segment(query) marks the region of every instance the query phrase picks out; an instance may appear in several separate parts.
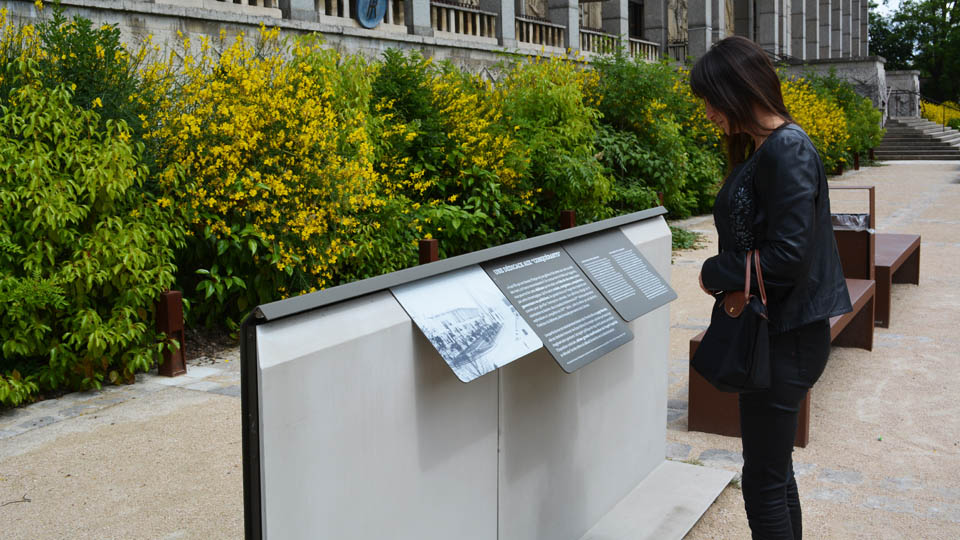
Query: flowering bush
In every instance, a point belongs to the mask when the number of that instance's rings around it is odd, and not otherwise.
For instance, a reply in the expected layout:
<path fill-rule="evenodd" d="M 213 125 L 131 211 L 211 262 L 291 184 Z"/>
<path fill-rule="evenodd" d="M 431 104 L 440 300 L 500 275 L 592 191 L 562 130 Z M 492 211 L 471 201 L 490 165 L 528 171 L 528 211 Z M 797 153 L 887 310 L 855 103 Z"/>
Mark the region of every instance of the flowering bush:
<path fill-rule="evenodd" d="M 921 114 L 927 120 L 952 127 L 956 129 L 960 129 L 960 106 L 953 102 L 947 101 L 939 105 L 923 100 L 921 102 Z"/>
<path fill-rule="evenodd" d="M 843 111 L 849 135 L 847 150 L 844 157 L 849 163 L 853 158 L 852 153 L 864 154 L 869 150 L 880 144 L 885 132 L 881 125 L 882 113 L 873 107 L 871 100 L 858 94 L 850 83 L 837 77 L 834 69 L 828 75 L 819 75 L 814 73 L 806 74 L 803 78 L 808 81 L 820 97 L 827 100 L 831 100 Z"/>
<path fill-rule="evenodd" d="M 182 80 L 169 103 L 159 115 L 149 138 L 159 140 L 164 167 L 158 183 L 168 193 L 157 202 L 166 208 L 179 199 L 183 219 L 190 225 L 187 247 L 180 255 L 181 282 L 188 292 L 197 291 L 191 310 L 197 321 L 218 322 L 225 314 L 233 323 L 252 306 L 284 296 L 320 289 L 337 283 L 337 269 L 358 253 L 356 240 L 381 227 L 375 215 L 385 204 L 381 191 L 383 176 L 374 169 L 375 150 L 368 127 L 368 114 L 354 93 L 368 75 L 368 67 L 359 60 L 343 63 L 335 51 L 321 49 L 318 41 L 305 38 L 288 47 L 277 39 L 277 30 L 261 30 L 259 43 L 250 43 L 242 34 L 219 54 L 207 40 L 202 40 L 198 56 L 190 55 L 190 38 L 184 39 Z"/>
<path fill-rule="evenodd" d="M 844 112 L 834 100 L 818 95 L 810 82 L 805 79 L 788 80 L 781 80 L 781 88 L 786 108 L 797 124 L 801 126 L 810 138 L 820 155 L 826 170 L 830 172 L 846 162 L 849 136 Z"/>
<path fill-rule="evenodd" d="M 380 169 L 388 178 L 385 193 L 395 201 L 402 202 L 413 233 L 421 238 L 438 238 L 444 257 L 480 249 L 523 237 L 518 225 L 534 208 L 532 197 L 535 191 L 526 178 L 529 165 L 528 153 L 512 129 L 504 123 L 502 101 L 489 85 L 478 77 L 466 74 L 448 65 L 438 66 L 415 51 L 407 55 L 395 50 L 387 50 L 373 83 L 373 97 L 384 128 Z M 400 242 L 393 249 L 414 253 L 409 242 Z"/>

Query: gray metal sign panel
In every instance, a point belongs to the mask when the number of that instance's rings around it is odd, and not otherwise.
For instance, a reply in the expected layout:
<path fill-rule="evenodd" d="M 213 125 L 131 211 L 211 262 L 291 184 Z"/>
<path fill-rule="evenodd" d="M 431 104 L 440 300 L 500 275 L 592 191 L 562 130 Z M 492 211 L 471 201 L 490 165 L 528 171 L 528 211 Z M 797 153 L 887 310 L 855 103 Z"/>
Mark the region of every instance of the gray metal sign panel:
<path fill-rule="evenodd" d="M 553 245 L 493 261 L 482 266 L 539 336 L 545 346 L 564 371 L 570 373 L 630 341 L 634 335 L 595 287 L 561 246 Z"/>
<path fill-rule="evenodd" d="M 563 243 L 563 247 L 624 320 L 631 321 L 677 298 L 676 293 L 620 230 L 613 229 Z"/>

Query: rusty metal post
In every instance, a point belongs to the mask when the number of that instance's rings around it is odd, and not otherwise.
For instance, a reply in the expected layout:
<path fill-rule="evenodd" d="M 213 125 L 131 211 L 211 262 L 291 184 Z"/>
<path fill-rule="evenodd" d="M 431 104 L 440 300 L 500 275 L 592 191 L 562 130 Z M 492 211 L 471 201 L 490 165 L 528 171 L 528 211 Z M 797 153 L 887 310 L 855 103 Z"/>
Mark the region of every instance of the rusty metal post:
<path fill-rule="evenodd" d="M 437 239 L 421 239 L 419 242 L 419 264 L 425 264 L 439 260 L 439 243 Z"/>
<path fill-rule="evenodd" d="M 560 222 L 560 229 L 567 229 L 572 228 L 576 226 L 576 212 L 573 210 L 565 210 L 561 211 Z"/>
<path fill-rule="evenodd" d="M 874 150 L 872 147 L 869 151 L 868 156 L 871 161 L 873 161 L 876 159 L 875 156 Z"/>
<path fill-rule="evenodd" d="M 657 195 L 660 206 L 664 206 L 664 196 L 663 192 L 657 192 Z"/>
<path fill-rule="evenodd" d="M 859 171 L 860 167 L 860 156 L 859 152 L 855 152 L 853 156 L 854 160 L 854 169 L 855 171 Z"/>
<path fill-rule="evenodd" d="M 179 342 L 179 347 L 176 351 L 164 350 L 163 355 L 163 361 L 158 367 L 158 375 L 172 377 L 186 374 L 184 325 L 182 295 L 179 291 L 172 290 L 162 293 L 157 309 L 157 329 L 166 335 L 168 340 Z"/>

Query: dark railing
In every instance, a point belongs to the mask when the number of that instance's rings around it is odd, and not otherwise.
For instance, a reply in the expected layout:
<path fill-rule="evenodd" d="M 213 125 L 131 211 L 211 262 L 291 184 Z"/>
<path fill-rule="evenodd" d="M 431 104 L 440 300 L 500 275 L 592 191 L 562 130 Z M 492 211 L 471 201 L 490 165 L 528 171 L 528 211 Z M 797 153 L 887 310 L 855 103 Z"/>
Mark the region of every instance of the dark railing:
<path fill-rule="evenodd" d="M 930 103 L 941 108 L 942 117 L 940 122 L 944 132 L 947 128 L 946 115 L 946 110 L 950 109 L 960 113 L 960 107 L 924 96 L 918 92 L 910 90 L 890 89 L 888 92 L 887 104 L 888 110 L 893 102 L 892 99 L 896 99 L 897 104 L 901 103 L 905 100 L 908 100 L 908 106 L 912 106 L 909 101 L 915 100 L 918 113 L 922 115 L 924 103 Z"/>
<path fill-rule="evenodd" d="M 686 62 L 688 54 L 688 41 L 684 40 L 674 40 L 669 42 L 667 47 L 668 51 L 668 57 L 677 62 L 683 63 Z"/>

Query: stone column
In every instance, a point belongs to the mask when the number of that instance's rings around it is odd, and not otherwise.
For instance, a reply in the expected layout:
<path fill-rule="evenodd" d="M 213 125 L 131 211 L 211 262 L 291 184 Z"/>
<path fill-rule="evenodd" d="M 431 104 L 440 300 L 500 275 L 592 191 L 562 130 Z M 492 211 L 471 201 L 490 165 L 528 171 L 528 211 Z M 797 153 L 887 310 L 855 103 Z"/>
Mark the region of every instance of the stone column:
<path fill-rule="evenodd" d="M 735 23 L 734 30 L 736 35 L 742 36 L 755 41 L 754 30 L 754 0 L 735 0 Z"/>
<path fill-rule="evenodd" d="M 433 29 L 431 23 L 430 4 L 430 0 L 404 0 L 404 10 L 409 34 L 428 36 L 433 36 Z"/>
<path fill-rule="evenodd" d="M 757 35 L 755 40 L 761 48 L 771 52 L 778 53 L 779 34 L 778 30 L 779 6 L 779 0 L 756 0 L 757 4 Z"/>
<path fill-rule="evenodd" d="M 870 56 L 868 44 L 869 40 L 868 32 L 869 12 L 868 1 L 862 0 L 859 7 L 860 11 L 860 41 L 859 56 L 863 57 Z"/>
<path fill-rule="evenodd" d="M 833 0 L 831 14 L 831 58 L 842 58 L 842 29 L 843 7 L 843 0 Z"/>
<path fill-rule="evenodd" d="M 289 19 L 311 21 L 317 21 L 319 15 L 313 0 L 287 0 L 289 1 L 279 3 L 281 11 L 284 17 Z"/>
<path fill-rule="evenodd" d="M 860 31 L 861 27 L 860 22 L 860 8 L 861 0 L 852 0 L 851 11 L 851 56 L 856 57 L 860 56 Z"/>
<path fill-rule="evenodd" d="M 804 0 L 806 4 L 806 60 L 812 60 L 819 59 L 820 55 L 819 26 L 820 22 L 819 15 L 819 4 L 818 0 Z"/>
<path fill-rule="evenodd" d="M 807 27 L 806 0 L 793 0 L 792 7 L 792 14 L 791 51 L 791 55 L 803 60 L 807 59 L 807 36 L 806 31 Z"/>
<path fill-rule="evenodd" d="M 605 32 L 622 37 L 623 42 L 622 46 L 629 50 L 628 42 L 629 34 L 629 0 L 606 0 L 601 5 L 602 27 Z"/>
<path fill-rule="evenodd" d="M 711 44 L 712 36 L 712 0 L 688 0 L 687 24 L 688 26 L 688 54 L 694 58 L 698 58 L 706 52 Z"/>
<path fill-rule="evenodd" d="M 509 48 L 516 48 L 516 33 L 515 16 L 516 4 L 515 0 L 479 0 L 479 8 L 483 10 L 497 13 L 496 33 L 499 45 Z"/>
<path fill-rule="evenodd" d="M 778 8 L 778 36 L 776 53 L 783 55 L 791 55 L 791 49 L 792 31 L 790 17 L 791 19 L 792 5 L 791 0 L 780 0 Z"/>
<path fill-rule="evenodd" d="M 711 0 L 712 26 L 712 43 L 715 43 L 726 37 L 727 32 L 726 9 L 726 0 Z"/>
<path fill-rule="evenodd" d="M 824 59 L 831 58 L 832 48 L 831 44 L 832 40 L 831 24 L 832 16 L 832 9 L 831 0 L 819 0 L 819 19 L 820 23 L 819 44 L 820 53 L 819 58 Z"/>
<path fill-rule="evenodd" d="M 660 44 L 660 52 L 661 58 L 665 58 L 668 54 L 667 47 L 668 32 L 667 19 L 668 14 L 667 7 L 667 0 L 645 0 L 643 3 L 643 39 Z"/>
<path fill-rule="evenodd" d="M 566 26 L 566 38 L 565 47 L 575 50 L 580 50 L 579 31 L 579 4 L 578 0 L 550 0 L 549 5 L 549 19 L 555 24 Z"/>
<path fill-rule="evenodd" d="M 852 0 L 841 0 L 842 10 L 842 37 L 841 48 L 843 57 L 849 57 L 853 56 L 851 52 L 852 50 L 851 44 L 852 36 L 851 26 L 852 18 L 851 10 L 852 6 Z"/>

